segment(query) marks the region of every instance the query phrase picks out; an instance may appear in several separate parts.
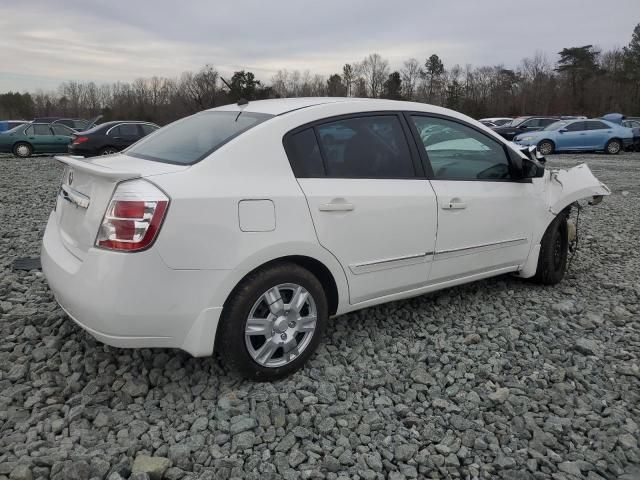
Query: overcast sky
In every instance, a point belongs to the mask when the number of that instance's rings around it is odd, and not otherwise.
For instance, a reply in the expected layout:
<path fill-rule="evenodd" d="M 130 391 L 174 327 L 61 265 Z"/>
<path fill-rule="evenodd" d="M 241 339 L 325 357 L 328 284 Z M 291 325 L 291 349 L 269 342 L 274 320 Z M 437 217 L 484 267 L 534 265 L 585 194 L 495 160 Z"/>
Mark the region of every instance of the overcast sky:
<path fill-rule="evenodd" d="M 224 75 L 239 69 L 251 70 L 262 80 L 269 80 L 278 69 L 298 69 L 324 74 L 340 71 L 343 63 L 359 61 L 370 52 L 377 52 L 390 61 L 391 68 L 400 68 L 404 59 L 415 57 L 422 61 L 432 53 L 437 53 L 447 66 L 459 64 L 516 66 L 524 56 L 532 56 L 537 49 L 546 52 L 552 60 L 562 47 L 594 44 L 604 49 L 626 45 L 630 39 L 633 28 L 640 20 L 640 0 L 537 0 L 531 3 L 512 0 L 322 0 L 219 1 L 195 0 L 36 0 L 18 1 L 0 0 L 0 91 L 54 89 L 64 80 L 91 80 L 101 83 L 156 75 L 175 77 L 185 70 L 196 70 L 206 63 L 214 64 Z"/>

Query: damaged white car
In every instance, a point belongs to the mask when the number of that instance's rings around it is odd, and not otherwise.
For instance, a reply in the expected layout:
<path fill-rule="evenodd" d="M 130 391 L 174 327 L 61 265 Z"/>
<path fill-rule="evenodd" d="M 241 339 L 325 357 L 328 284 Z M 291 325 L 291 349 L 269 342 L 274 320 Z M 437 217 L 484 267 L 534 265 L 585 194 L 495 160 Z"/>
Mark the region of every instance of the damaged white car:
<path fill-rule="evenodd" d="M 565 273 L 569 240 L 567 219 L 570 207 L 579 199 L 600 199 L 610 191 L 583 165 L 570 170 L 550 171 L 481 124 L 454 111 L 418 103 L 358 99 L 300 98 L 239 103 L 202 112 L 174 123 L 141 140 L 121 154 L 86 160 L 58 157 L 66 166 L 58 198 L 45 232 L 42 253 L 43 270 L 58 301 L 71 318 L 100 341 L 119 347 L 178 347 L 198 357 L 218 352 L 224 361 L 252 379 L 275 379 L 300 368 L 317 346 L 331 316 L 508 272 L 546 284 L 558 283 Z"/>

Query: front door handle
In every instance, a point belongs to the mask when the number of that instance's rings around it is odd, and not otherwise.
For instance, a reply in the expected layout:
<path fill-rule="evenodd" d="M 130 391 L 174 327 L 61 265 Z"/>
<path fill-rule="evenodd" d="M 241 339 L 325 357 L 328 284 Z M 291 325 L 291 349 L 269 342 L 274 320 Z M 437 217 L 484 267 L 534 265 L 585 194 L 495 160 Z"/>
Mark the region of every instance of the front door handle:
<path fill-rule="evenodd" d="M 353 211 L 355 207 L 353 204 L 348 202 L 344 199 L 335 199 L 330 202 L 331 203 L 321 204 L 318 207 L 320 211 L 328 212 L 343 211 Z"/>
<path fill-rule="evenodd" d="M 442 205 L 442 209 L 449 210 L 453 210 L 466 209 L 467 205 L 466 202 L 461 201 L 460 199 L 455 198 L 448 202 L 444 202 Z"/>

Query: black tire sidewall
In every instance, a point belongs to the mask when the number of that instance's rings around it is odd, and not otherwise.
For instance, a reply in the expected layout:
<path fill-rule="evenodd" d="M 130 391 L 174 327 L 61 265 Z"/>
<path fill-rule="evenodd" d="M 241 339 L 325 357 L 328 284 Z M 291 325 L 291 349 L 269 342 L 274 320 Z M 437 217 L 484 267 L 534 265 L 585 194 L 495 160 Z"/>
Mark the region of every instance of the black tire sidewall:
<path fill-rule="evenodd" d="M 20 158 L 26 158 L 30 157 L 33 153 L 33 149 L 30 144 L 29 144 L 25 142 L 19 142 L 14 145 L 13 150 L 14 155 Z M 20 155 L 17 153 L 18 149 L 21 146 L 26 146 L 29 150 L 29 151 L 28 155 Z"/>
<path fill-rule="evenodd" d="M 559 283 L 565 276 L 568 258 L 568 248 L 569 244 L 568 237 L 567 213 L 561 212 L 553 221 L 549 226 L 542 239 L 536 274 L 533 281 L 547 285 L 551 285 Z M 554 250 L 555 244 L 559 237 L 562 249 L 560 265 L 556 267 L 554 257 Z"/>
<path fill-rule="evenodd" d="M 99 150 L 98 155 L 101 156 L 117 153 L 117 149 L 116 149 L 112 147 L 104 147 Z"/>
<path fill-rule="evenodd" d="M 324 335 L 328 320 L 328 307 L 325 293 L 319 280 L 309 271 L 295 264 L 289 263 L 278 263 L 249 275 L 233 292 L 222 313 L 216 341 L 216 349 L 220 354 L 222 361 L 245 377 L 257 381 L 270 381 L 284 377 L 300 369 L 316 349 Z M 279 367 L 271 368 L 260 365 L 252 359 L 245 345 L 245 323 L 251 309 L 260 296 L 270 288 L 283 283 L 295 283 L 304 287 L 312 296 L 316 305 L 317 315 L 316 329 L 310 342 L 302 353 L 290 363 Z"/>

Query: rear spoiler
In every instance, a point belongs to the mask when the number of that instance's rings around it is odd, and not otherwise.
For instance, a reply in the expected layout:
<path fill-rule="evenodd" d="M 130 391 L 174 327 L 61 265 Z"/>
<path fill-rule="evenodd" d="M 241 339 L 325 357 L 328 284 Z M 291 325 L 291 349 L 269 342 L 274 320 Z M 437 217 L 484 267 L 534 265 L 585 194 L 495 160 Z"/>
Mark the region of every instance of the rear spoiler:
<path fill-rule="evenodd" d="M 140 173 L 112 169 L 108 167 L 93 163 L 83 157 L 73 156 L 55 156 L 54 159 L 73 169 L 118 182 L 119 181 L 142 177 Z"/>

